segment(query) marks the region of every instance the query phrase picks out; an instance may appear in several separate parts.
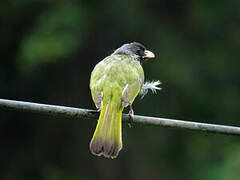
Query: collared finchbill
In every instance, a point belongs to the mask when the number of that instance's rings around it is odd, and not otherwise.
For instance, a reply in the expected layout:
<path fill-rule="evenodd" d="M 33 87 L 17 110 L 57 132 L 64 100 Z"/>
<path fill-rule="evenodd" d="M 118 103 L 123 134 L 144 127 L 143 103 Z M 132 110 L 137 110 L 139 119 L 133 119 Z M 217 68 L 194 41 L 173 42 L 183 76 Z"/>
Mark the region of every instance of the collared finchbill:
<path fill-rule="evenodd" d="M 156 56 L 150 51 L 146 50 L 144 46 L 139 43 L 133 42 L 134 43 L 125 44 L 119 48 L 112 54 L 97 64 L 94 68 L 91 74 L 90 85 L 91 92 L 93 100 L 97 108 L 101 110 L 98 122 L 96 128 L 89 146 L 90 150 L 93 155 L 101 156 L 102 155 L 107 158 L 116 158 L 123 146 L 122 143 L 122 112 L 124 108 L 131 105 L 141 89 L 144 81 L 144 72 L 141 63 Z M 152 86 L 148 86 L 147 89 L 156 90 L 159 83 L 151 83 Z"/>
<path fill-rule="evenodd" d="M 145 56 L 144 54 L 143 58 L 150 58 L 148 59 L 152 58 L 156 58 L 155 57 L 154 53 L 148 50 L 145 50 L 144 52 Z"/>

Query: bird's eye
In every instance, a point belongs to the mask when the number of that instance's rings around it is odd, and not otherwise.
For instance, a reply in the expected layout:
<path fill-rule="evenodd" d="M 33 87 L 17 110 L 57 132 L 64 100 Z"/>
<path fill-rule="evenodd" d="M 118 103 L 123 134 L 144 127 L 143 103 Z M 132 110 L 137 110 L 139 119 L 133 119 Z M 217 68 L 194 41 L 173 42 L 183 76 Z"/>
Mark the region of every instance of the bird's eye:
<path fill-rule="evenodd" d="M 137 54 L 141 54 L 142 50 L 140 49 L 138 49 L 137 52 Z"/>
<path fill-rule="evenodd" d="M 142 49 L 138 49 L 137 51 L 137 55 L 141 55 L 140 56 L 144 55 L 144 51 Z"/>

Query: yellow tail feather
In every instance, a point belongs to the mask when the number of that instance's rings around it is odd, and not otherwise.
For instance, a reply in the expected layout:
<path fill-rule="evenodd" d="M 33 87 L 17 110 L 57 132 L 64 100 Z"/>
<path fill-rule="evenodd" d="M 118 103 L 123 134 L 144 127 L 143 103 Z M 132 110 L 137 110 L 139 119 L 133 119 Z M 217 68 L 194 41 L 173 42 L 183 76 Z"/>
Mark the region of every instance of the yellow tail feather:
<path fill-rule="evenodd" d="M 122 115 L 123 107 L 120 108 L 113 105 L 114 104 L 108 103 L 110 104 L 103 104 L 102 106 L 100 115 L 97 126 L 92 139 L 90 143 L 90 150 L 92 154 L 99 156 L 103 155 L 108 158 L 116 158 L 119 152 L 122 148 Z"/>

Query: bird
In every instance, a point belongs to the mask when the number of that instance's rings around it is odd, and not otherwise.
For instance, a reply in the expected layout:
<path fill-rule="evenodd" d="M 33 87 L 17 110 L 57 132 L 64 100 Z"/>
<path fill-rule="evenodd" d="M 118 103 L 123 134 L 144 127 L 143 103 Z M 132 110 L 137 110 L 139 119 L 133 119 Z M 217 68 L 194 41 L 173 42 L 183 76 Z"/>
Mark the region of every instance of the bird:
<path fill-rule="evenodd" d="M 144 82 L 144 72 L 142 67 L 142 63 L 155 57 L 154 53 L 148 50 L 141 44 L 137 42 L 130 43 L 124 44 L 119 48 L 117 49 L 111 54 L 98 63 L 96 65 L 91 72 L 90 85 L 91 95 L 96 107 L 100 113 L 97 125 L 89 146 L 90 152 L 94 155 L 99 156 L 103 155 L 104 157 L 113 159 L 117 157 L 122 147 L 122 112 L 125 107 L 130 106 L 130 110 L 129 112 L 130 118 L 133 118 L 134 113 L 132 108 L 132 104 L 134 100 L 139 93 Z"/>

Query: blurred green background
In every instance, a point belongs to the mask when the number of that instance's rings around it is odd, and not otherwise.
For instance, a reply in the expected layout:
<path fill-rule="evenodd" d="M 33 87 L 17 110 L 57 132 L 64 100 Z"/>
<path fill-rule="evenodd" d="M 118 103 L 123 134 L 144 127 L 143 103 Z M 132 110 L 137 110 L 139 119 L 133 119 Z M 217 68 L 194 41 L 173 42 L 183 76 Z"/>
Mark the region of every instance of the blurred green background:
<path fill-rule="evenodd" d="M 45 0 L 14 0 L 0 2 L 0 49 L 1 53 L 0 70 L 0 98 L 12 99 L 93 109 L 95 108 L 90 95 L 89 84 L 90 73 L 95 64 L 111 53 L 122 44 L 134 41 L 140 42 L 156 54 L 156 59 L 144 65 L 146 80 L 162 80 L 162 91 L 156 95 L 151 93 L 142 100 L 136 99 L 134 105 L 135 114 L 172 118 L 195 121 L 240 126 L 239 116 L 240 86 L 239 68 L 240 64 L 240 1 L 231 0 L 225 1 L 141 0 L 124 1 L 70 0 L 49 1 Z M 141 180 L 150 179 L 177 180 L 238 180 L 240 176 L 240 148 L 239 137 L 211 134 L 159 127 L 141 126 L 123 127 L 123 139 L 124 147 L 117 159 L 111 160 L 91 155 L 88 146 L 96 125 L 96 121 L 86 120 L 77 120 L 4 110 L 0 110 L 0 180 L 54 180 L 137 179 Z"/>

